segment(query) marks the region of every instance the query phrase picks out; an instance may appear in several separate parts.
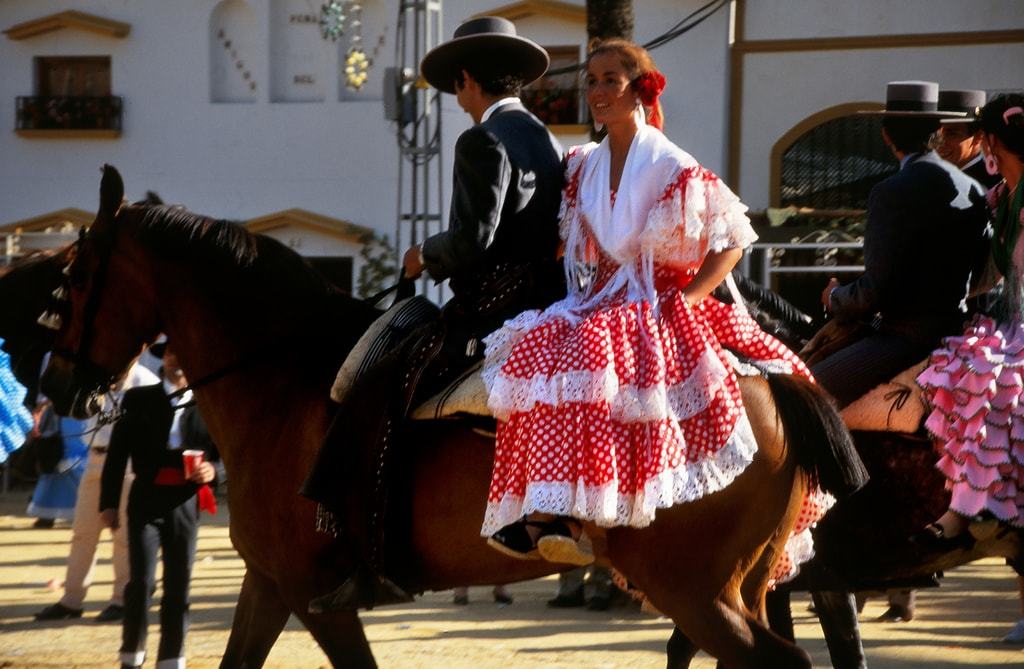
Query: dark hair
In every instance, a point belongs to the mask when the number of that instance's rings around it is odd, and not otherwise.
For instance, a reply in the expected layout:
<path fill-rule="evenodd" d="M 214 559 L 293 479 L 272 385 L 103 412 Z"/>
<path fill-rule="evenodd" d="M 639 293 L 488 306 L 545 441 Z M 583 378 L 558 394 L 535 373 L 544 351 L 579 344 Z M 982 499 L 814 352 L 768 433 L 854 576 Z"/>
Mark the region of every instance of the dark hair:
<path fill-rule="evenodd" d="M 994 135 L 1006 146 L 1008 150 L 1024 161 L 1024 114 L 1016 113 L 1008 118 L 1004 118 L 1005 111 L 1014 107 L 1024 108 L 1024 95 L 1017 93 L 1001 94 L 993 99 L 982 108 L 979 118 L 981 129 L 986 133 Z"/>
<path fill-rule="evenodd" d="M 893 116 L 885 116 L 882 120 L 882 126 L 895 149 L 906 154 L 924 152 L 937 148 L 941 141 L 939 133 L 940 123 L 938 118 L 929 118 Z"/>
<path fill-rule="evenodd" d="M 526 83 L 521 76 L 491 72 L 485 68 L 475 65 L 465 65 L 464 69 L 479 83 L 484 93 L 497 97 L 519 96 Z M 464 85 L 464 79 L 461 71 L 453 78 L 457 88 Z"/>

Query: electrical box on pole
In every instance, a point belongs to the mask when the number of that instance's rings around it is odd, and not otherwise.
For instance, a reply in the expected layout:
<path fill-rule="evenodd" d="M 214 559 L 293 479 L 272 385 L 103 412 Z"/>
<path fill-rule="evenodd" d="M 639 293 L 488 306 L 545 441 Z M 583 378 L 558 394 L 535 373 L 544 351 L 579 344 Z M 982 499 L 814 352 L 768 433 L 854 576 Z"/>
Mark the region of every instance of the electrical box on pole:
<path fill-rule="evenodd" d="M 425 54 L 441 42 L 441 0 L 402 0 L 399 5 L 395 46 L 395 65 L 385 71 L 383 96 L 385 118 L 395 122 L 400 155 L 397 185 L 396 247 L 399 267 L 405 250 L 442 229 L 442 209 L 443 179 L 441 154 L 441 93 L 419 78 L 419 64 Z M 446 284 L 436 286 L 424 275 L 420 291 L 438 304 L 446 300 Z"/>

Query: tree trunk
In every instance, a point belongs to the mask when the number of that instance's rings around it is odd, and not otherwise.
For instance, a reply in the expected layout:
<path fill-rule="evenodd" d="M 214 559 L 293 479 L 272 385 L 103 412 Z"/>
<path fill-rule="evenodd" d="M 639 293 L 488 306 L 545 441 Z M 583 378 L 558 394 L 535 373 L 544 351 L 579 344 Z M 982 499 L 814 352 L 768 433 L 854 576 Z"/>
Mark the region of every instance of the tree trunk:
<path fill-rule="evenodd" d="M 634 26 L 634 16 L 632 0 L 586 0 L 588 41 L 592 42 L 596 39 L 617 38 L 632 39 Z"/>

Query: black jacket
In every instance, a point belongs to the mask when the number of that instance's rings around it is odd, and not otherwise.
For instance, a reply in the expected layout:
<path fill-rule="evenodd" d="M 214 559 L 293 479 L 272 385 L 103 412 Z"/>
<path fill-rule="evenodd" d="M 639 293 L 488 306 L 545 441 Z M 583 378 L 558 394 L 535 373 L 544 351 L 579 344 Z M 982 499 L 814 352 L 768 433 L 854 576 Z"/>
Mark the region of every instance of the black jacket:
<path fill-rule="evenodd" d="M 877 312 L 882 316 L 880 331 L 901 335 L 915 343 L 929 345 L 943 336 L 960 331 L 966 310 L 965 301 L 973 269 L 988 249 L 985 234 L 987 215 L 984 193 L 979 184 L 933 152 L 913 156 L 900 171 L 876 185 L 870 192 L 864 245 L 865 273 L 852 283 L 841 286 L 832 293 L 832 311 L 837 318 L 844 320 L 869 319 Z"/>
<path fill-rule="evenodd" d="M 460 283 L 469 284 L 478 276 L 499 263 L 554 260 L 558 245 L 558 217 L 563 179 L 560 146 L 543 124 L 518 103 L 510 103 L 497 108 L 488 119 L 464 132 L 458 139 L 455 148 L 453 188 L 448 230 L 425 239 L 423 253 L 427 272 L 437 281 L 451 277 L 453 292 L 459 293 Z"/>
<path fill-rule="evenodd" d="M 122 415 L 113 428 L 101 479 L 100 510 L 119 508 L 120 496 L 127 463 L 130 457 L 135 477 L 129 496 L 128 515 L 142 514 L 148 517 L 155 517 L 166 513 L 195 496 L 197 485 L 190 483 L 179 486 L 153 485 L 160 468 L 168 467 L 183 470 L 182 451 L 187 449 L 204 450 L 207 461 L 214 457 L 213 444 L 195 407 L 186 408 L 180 423 L 182 442 L 181 449 L 169 449 L 168 441 L 174 413 L 170 399 L 161 384 L 133 388 L 125 392 L 122 402 Z"/>

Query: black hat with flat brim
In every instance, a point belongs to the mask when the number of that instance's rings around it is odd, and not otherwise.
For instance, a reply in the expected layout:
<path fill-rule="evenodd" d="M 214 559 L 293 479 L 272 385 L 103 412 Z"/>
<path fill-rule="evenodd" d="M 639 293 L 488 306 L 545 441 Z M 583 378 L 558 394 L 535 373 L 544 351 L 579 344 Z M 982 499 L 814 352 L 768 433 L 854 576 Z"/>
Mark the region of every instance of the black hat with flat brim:
<path fill-rule="evenodd" d="M 939 87 L 937 83 L 924 81 L 896 81 L 887 83 L 885 108 L 881 110 L 864 110 L 857 112 L 863 114 L 896 117 L 914 117 L 924 119 L 937 119 L 962 118 L 967 114 L 963 112 L 940 111 L 938 103 Z"/>
<path fill-rule="evenodd" d="M 982 107 L 986 104 L 987 96 L 985 90 L 969 89 L 949 89 L 939 91 L 938 108 L 945 111 L 963 112 L 967 115 L 961 118 L 941 119 L 941 123 L 972 123 L 977 121 Z"/>
<path fill-rule="evenodd" d="M 515 25 L 509 20 L 499 17 L 484 16 L 466 21 L 457 28 L 452 39 L 434 48 L 425 55 L 420 65 L 421 74 L 425 80 L 438 90 L 455 94 L 454 83 L 463 69 L 468 69 L 468 65 L 482 77 L 516 76 L 528 84 L 541 77 L 548 68 L 550 61 L 548 53 L 540 46 L 531 40 L 517 35 Z"/>

